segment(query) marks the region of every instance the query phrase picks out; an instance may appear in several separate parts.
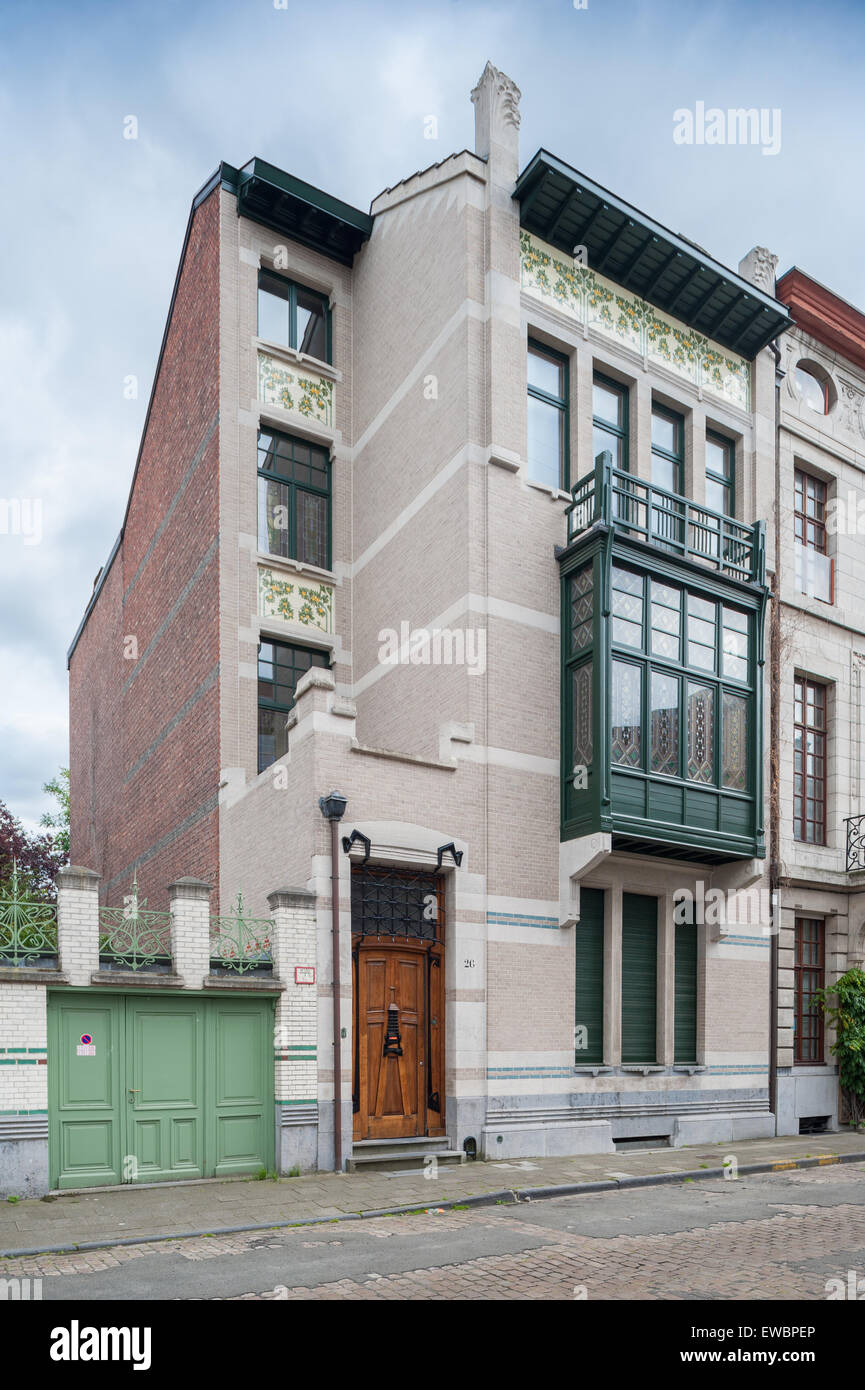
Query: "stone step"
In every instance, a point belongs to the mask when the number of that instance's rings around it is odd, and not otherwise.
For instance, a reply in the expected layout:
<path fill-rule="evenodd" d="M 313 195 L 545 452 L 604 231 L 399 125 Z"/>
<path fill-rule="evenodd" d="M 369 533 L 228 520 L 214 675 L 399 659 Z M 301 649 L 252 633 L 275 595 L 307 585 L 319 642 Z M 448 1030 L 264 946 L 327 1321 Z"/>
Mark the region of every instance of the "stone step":
<path fill-rule="evenodd" d="M 435 1157 L 437 1163 L 449 1166 L 463 1165 L 467 1157 L 464 1151 L 449 1148 L 447 1138 L 432 1139 L 421 1137 L 408 1139 L 359 1141 L 354 1143 L 351 1156 L 347 1159 L 346 1166 L 348 1172 L 373 1170 L 384 1171 L 399 1171 L 422 1170 L 430 1157 Z"/>

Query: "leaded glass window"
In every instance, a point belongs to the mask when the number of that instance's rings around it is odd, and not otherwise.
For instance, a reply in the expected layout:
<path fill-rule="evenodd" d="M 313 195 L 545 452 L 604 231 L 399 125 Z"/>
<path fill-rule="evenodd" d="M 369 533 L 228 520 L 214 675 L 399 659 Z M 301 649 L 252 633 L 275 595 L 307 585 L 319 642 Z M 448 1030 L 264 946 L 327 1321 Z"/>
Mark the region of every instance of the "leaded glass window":
<path fill-rule="evenodd" d="M 642 650 L 643 644 L 643 577 L 633 572 L 613 565 L 612 574 L 612 640 L 616 644 Z"/>
<path fill-rule="evenodd" d="M 590 659 L 572 671 L 573 766 L 589 768 L 592 764 L 593 758 L 592 688 L 593 664 Z"/>
<path fill-rule="evenodd" d="M 657 773 L 679 777 L 679 678 L 656 670 L 651 675 L 651 722 L 650 771 Z"/>
<path fill-rule="evenodd" d="M 680 653 L 681 608 L 681 589 L 656 581 L 651 581 L 651 649 L 653 654 L 675 661 L 679 661 Z"/>
<path fill-rule="evenodd" d="M 626 766 L 642 767 L 642 667 L 629 662 L 612 661 L 611 715 L 611 757 L 613 762 Z"/>
<path fill-rule="evenodd" d="M 709 784 L 714 783 L 714 687 L 688 682 L 688 719 L 687 778 L 691 781 Z"/>
<path fill-rule="evenodd" d="M 573 574 L 569 580 L 571 637 L 571 652 L 576 655 L 592 644 L 592 621 L 593 599 L 592 563 L 590 563 Z"/>
<path fill-rule="evenodd" d="M 714 672 L 716 668 L 716 613 L 717 605 L 690 592 L 687 601 L 687 664 L 698 669 Z"/>
<path fill-rule="evenodd" d="M 725 690 L 722 694 L 722 785 L 726 788 L 743 791 L 747 790 L 748 750 L 748 700 L 742 696 Z"/>

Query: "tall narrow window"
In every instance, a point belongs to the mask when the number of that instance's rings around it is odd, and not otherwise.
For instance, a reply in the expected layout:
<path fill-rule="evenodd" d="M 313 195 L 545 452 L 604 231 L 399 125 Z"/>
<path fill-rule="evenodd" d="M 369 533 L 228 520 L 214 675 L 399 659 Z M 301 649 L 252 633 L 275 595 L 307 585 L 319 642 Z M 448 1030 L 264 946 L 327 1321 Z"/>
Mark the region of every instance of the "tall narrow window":
<path fill-rule="evenodd" d="M 692 923 L 676 923 L 675 928 L 674 955 L 675 959 L 674 1002 L 674 1064 L 697 1063 L 698 946 L 697 929 Z"/>
<path fill-rule="evenodd" d="M 327 569 L 330 563 L 330 465 L 327 450 L 304 440 L 269 430 L 261 430 L 258 441 L 258 542 L 259 550 Z"/>
<path fill-rule="evenodd" d="M 794 688 L 794 838 L 803 842 L 822 845 L 826 842 L 826 687 L 822 684 L 797 677 Z"/>
<path fill-rule="evenodd" d="M 528 473 L 532 479 L 555 489 L 565 489 L 568 485 L 568 370 L 566 358 L 530 341 L 528 351 Z"/>
<path fill-rule="evenodd" d="M 684 434 L 682 417 L 657 405 L 652 408 L 651 434 L 652 448 L 651 482 L 671 492 L 681 494 L 684 490 Z"/>
<path fill-rule="evenodd" d="M 642 667 L 633 663 L 614 660 L 612 664 L 611 717 L 611 759 L 615 763 L 638 768 L 642 767 Z"/>
<path fill-rule="evenodd" d="M 259 645 L 258 658 L 258 771 L 262 771 L 287 752 L 286 718 L 294 702 L 296 687 L 303 674 L 312 666 L 329 667 L 329 654 L 323 651 L 264 639 Z"/>
<path fill-rule="evenodd" d="M 263 269 L 259 271 L 258 294 L 258 336 L 271 342 L 288 347 L 323 361 L 330 361 L 330 314 L 327 297 L 318 292 L 297 284 L 271 271 Z"/>
<path fill-rule="evenodd" d="M 803 1064 L 822 1064 L 824 1060 L 824 1034 L 823 1019 L 815 995 L 824 985 L 825 961 L 825 924 L 821 919 L 797 918 L 795 924 L 794 991 L 794 1061 Z"/>
<path fill-rule="evenodd" d="M 596 461 L 601 452 L 609 452 L 612 456 L 612 466 L 617 469 L 628 471 L 628 389 L 616 382 L 596 373 L 593 379 L 593 456 Z"/>
<path fill-rule="evenodd" d="M 583 887 L 580 891 L 580 918 L 575 931 L 575 1062 L 576 1066 L 603 1063 L 604 928 L 604 893 L 600 890 Z"/>
<path fill-rule="evenodd" d="M 713 510 L 728 516 L 734 516 L 734 467 L 735 447 L 732 441 L 722 436 L 707 432 L 706 441 L 705 484 L 705 495 L 706 505 Z"/>
<path fill-rule="evenodd" d="M 795 530 L 795 570 L 797 586 L 802 593 L 828 603 L 834 603 L 834 565 L 828 553 L 826 518 L 827 484 L 823 481 L 797 468 L 795 472 L 794 496 L 795 500 L 794 522 Z"/>
<path fill-rule="evenodd" d="M 621 975 L 621 1059 L 624 1064 L 654 1064 L 657 1060 L 657 898 L 624 892 L 622 900 Z"/>

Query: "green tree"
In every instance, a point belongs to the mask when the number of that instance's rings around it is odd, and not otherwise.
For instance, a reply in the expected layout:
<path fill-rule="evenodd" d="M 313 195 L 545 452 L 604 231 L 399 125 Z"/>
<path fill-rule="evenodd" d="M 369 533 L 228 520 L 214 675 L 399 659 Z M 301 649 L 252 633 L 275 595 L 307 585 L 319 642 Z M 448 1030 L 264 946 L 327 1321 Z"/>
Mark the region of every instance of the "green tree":
<path fill-rule="evenodd" d="M 852 1125 L 859 1127 L 865 1125 L 865 971 L 851 967 L 835 984 L 817 992 L 817 997 L 821 1007 L 836 1031 L 836 1040 L 831 1049 L 832 1054 L 838 1058 L 840 1084 L 846 1093 Z"/>
<path fill-rule="evenodd" d="M 62 863 L 68 863 L 70 847 L 70 768 L 61 768 L 58 775 L 42 786 L 42 791 L 56 798 L 59 809 L 54 813 L 45 811 L 40 820 L 40 825 L 54 832 L 53 837 L 54 848 L 62 855 Z"/>

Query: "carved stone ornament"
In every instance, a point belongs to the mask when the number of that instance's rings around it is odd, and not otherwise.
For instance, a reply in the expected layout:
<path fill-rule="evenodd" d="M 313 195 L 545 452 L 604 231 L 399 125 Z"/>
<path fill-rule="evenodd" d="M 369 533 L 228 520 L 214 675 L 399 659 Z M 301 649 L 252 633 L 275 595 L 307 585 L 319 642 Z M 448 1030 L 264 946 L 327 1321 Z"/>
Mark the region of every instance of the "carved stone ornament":
<path fill-rule="evenodd" d="M 494 123 L 498 118 L 515 129 L 519 129 L 521 118 L 519 107 L 521 92 L 512 79 L 498 70 L 488 61 L 477 85 L 471 93 L 471 100 L 476 106 L 481 99 L 485 88 L 489 86 L 493 87 L 493 117 Z"/>

